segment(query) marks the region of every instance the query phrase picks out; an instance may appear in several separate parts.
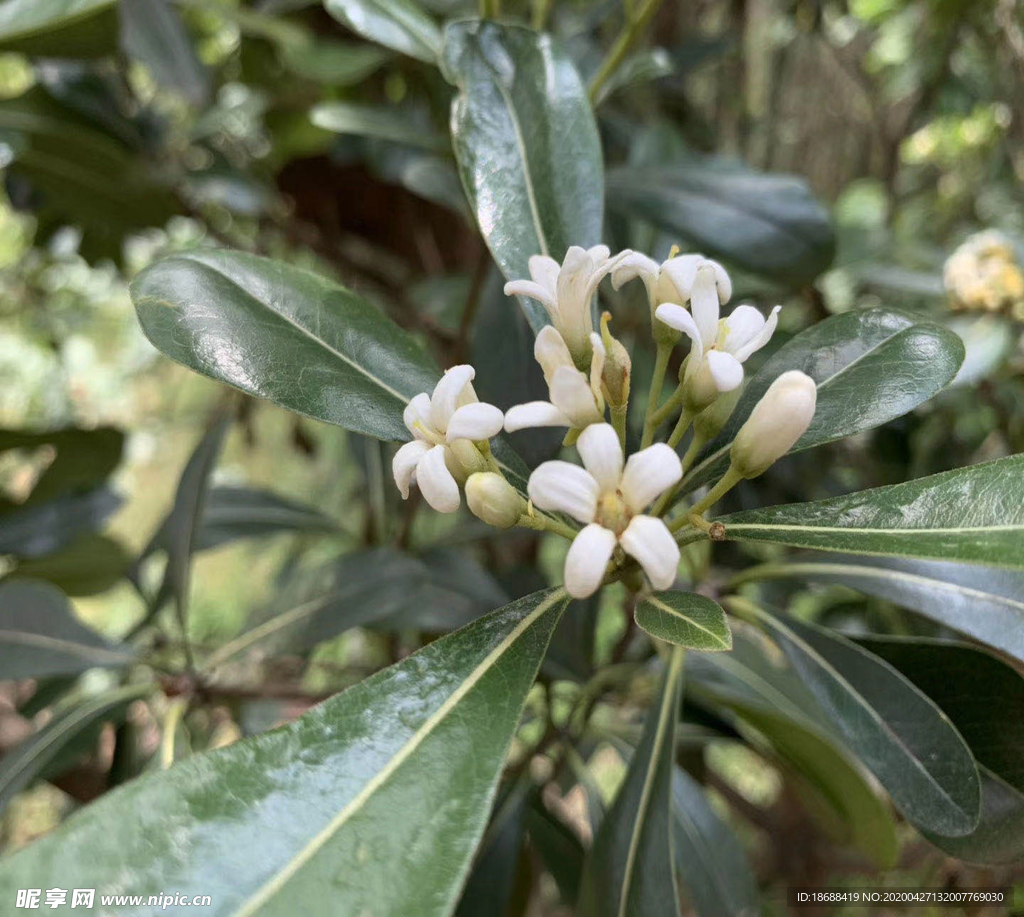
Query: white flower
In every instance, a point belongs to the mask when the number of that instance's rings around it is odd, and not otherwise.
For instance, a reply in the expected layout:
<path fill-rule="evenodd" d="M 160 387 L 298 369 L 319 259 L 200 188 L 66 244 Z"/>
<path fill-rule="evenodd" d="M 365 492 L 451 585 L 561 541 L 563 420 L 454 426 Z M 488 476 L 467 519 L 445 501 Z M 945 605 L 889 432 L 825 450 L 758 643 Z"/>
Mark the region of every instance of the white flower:
<path fill-rule="evenodd" d="M 758 476 L 789 451 L 806 431 L 812 421 L 816 406 L 816 384 L 812 378 L 800 371 L 792 370 L 783 373 L 773 381 L 735 437 L 731 449 L 731 461 L 737 472 L 748 479 Z"/>
<path fill-rule="evenodd" d="M 591 307 L 592 299 L 602 278 L 631 252 L 626 251 L 611 259 L 609 248 L 601 244 L 588 249 L 573 245 L 568 249 L 561 266 L 552 258 L 546 255 L 533 255 L 528 262 L 531 279 L 507 282 L 504 288 L 505 295 L 522 295 L 536 300 L 543 305 L 550 319 L 579 366 L 584 366 L 594 330 Z"/>
<path fill-rule="evenodd" d="M 606 353 L 599 334 L 590 334 L 592 352 L 589 378 L 575 366 L 568 348 L 558 331 L 552 326 L 545 326 L 535 340 L 534 354 L 543 371 L 549 390 L 550 402 L 537 401 L 511 407 L 505 415 L 505 429 L 510 433 L 527 427 L 560 426 L 581 429 L 604 420 L 605 403 L 601 390 L 602 377 Z"/>
<path fill-rule="evenodd" d="M 396 484 L 404 499 L 408 498 L 410 485 L 416 482 L 429 505 L 439 512 L 448 513 L 456 511 L 460 505 L 459 482 L 464 482 L 469 474 L 485 469 L 486 462 L 474 443 L 486 440 L 500 432 L 504 419 L 501 411 L 492 405 L 479 402 L 471 383 L 476 371 L 470 365 L 458 365 L 447 370 L 430 395 L 423 393 L 414 397 L 404 411 L 403 420 L 415 439 L 400 448 L 393 459 L 393 472 Z"/>
<path fill-rule="evenodd" d="M 725 304 L 731 298 L 732 292 L 731 280 L 722 265 L 699 254 L 686 254 L 673 257 L 660 264 L 638 252 L 629 252 L 615 267 L 612 274 L 612 286 L 617 290 L 627 282 L 638 277 L 643 280 L 647 291 L 653 316 L 658 306 L 665 302 L 681 304 L 688 302 L 700 267 L 709 267 L 714 273 L 714 279 L 720 303 Z"/>
<path fill-rule="evenodd" d="M 674 581 L 680 557 L 679 549 L 663 520 L 641 513 L 650 503 L 680 480 L 682 473 L 680 459 L 673 449 L 661 442 L 631 455 L 623 470 L 623 455 L 617 435 L 611 425 L 603 423 L 588 426 L 575 444 L 586 468 L 562 461 L 546 461 L 531 474 L 528 485 L 529 498 L 539 509 L 564 512 L 585 524 L 572 543 L 566 559 L 564 577 L 566 589 L 574 598 L 583 598 L 595 592 L 604 577 L 607 565 L 617 544 L 638 561 L 655 589 L 667 589 Z"/>

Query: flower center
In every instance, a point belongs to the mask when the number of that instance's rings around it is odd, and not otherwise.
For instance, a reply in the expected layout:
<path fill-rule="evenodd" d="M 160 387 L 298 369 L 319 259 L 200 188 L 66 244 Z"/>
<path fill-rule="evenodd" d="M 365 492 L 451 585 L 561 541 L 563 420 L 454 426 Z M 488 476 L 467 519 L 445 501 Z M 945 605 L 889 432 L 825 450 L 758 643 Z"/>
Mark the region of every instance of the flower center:
<path fill-rule="evenodd" d="M 598 524 L 620 536 L 628 525 L 632 517 L 632 513 L 622 496 L 619 490 L 603 492 L 599 497 L 596 511 L 595 520 Z"/>

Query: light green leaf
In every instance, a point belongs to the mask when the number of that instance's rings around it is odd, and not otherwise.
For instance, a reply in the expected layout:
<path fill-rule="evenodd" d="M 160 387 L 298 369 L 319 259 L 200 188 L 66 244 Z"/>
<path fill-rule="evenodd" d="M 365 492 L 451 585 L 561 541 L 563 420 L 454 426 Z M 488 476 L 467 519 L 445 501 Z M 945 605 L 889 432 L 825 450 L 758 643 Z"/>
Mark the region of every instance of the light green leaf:
<path fill-rule="evenodd" d="M 761 173 L 722 159 L 696 157 L 658 168 L 619 168 L 610 171 L 607 178 L 608 207 L 618 214 L 631 218 L 642 217 L 667 232 L 681 235 L 710 257 L 718 257 L 749 271 L 788 281 L 794 285 L 812 280 L 830 265 L 834 254 L 835 240 L 827 210 L 813 195 L 805 181 L 795 176 Z"/>
<path fill-rule="evenodd" d="M 89 57 L 100 56 L 113 50 L 116 43 L 116 0 L 5 0 L 0 5 L 0 51 L 14 51 L 31 55 L 59 57 Z"/>
<path fill-rule="evenodd" d="M 528 258 L 544 253 L 560 261 L 569 245 L 591 246 L 600 240 L 603 215 L 602 151 L 594 117 L 582 82 L 569 57 L 550 37 L 525 28 L 493 22 L 468 21 L 452 23 L 446 30 L 442 69 L 447 79 L 459 89 L 451 117 L 452 140 L 465 191 L 491 253 L 508 280 L 529 277 Z M 535 332 L 548 322 L 541 304 L 524 300 L 522 305 Z"/>
<path fill-rule="evenodd" d="M 370 137 L 425 149 L 436 152 L 447 150 L 448 141 L 428 126 L 419 125 L 411 115 L 397 108 L 331 101 L 318 104 L 310 111 L 310 119 L 315 126 L 338 133 Z"/>
<path fill-rule="evenodd" d="M 764 579 L 797 578 L 815 582 L 840 584 L 898 604 L 994 647 L 1024 662 L 1024 574 L 1001 569 L 966 564 L 881 557 L 840 556 L 834 559 L 823 559 L 811 556 L 797 560 L 768 563 L 751 568 L 735 579 L 735 583 Z"/>
<path fill-rule="evenodd" d="M 278 49 L 283 64 L 292 72 L 301 77 L 334 87 L 356 85 L 382 67 L 391 57 L 389 52 L 380 47 L 356 42 L 346 42 L 329 39 L 314 39 L 310 36 L 308 40 L 282 43 Z"/>
<path fill-rule="evenodd" d="M 876 427 L 904 414 L 936 394 L 954 378 L 963 360 L 963 345 L 958 336 L 944 327 L 895 311 L 876 309 L 842 314 L 813 325 L 780 348 L 751 379 L 723 431 L 705 450 L 702 458 L 686 476 L 683 483 L 687 492 L 723 473 L 729 462 L 729 445 L 771 383 L 786 370 L 801 370 L 818 383 L 815 415 L 810 426 L 791 451 L 800 451 Z"/>
<path fill-rule="evenodd" d="M 401 414 L 409 399 L 422 391 L 431 391 L 439 375 L 429 357 L 412 338 L 372 306 L 348 290 L 315 274 L 261 257 L 233 251 L 210 250 L 172 256 L 147 268 L 130 284 L 131 295 L 146 335 L 164 353 L 194 370 L 303 414 L 383 439 L 409 439 Z"/>
<path fill-rule="evenodd" d="M 727 650 L 733 645 L 726 614 L 716 602 L 699 594 L 674 591 L 665 591 L 641 596 L 634 611 L 636 623 L 651 636 L 684 647 L 706 651 Z"/>
<path fill-rule="evenodd" d="M 1016 569 L 1024 569 L 1024 454 L 900 483 L 809 503 L 782 505 L 732 514 L 721 518 L 727 538 L 778 543 L 823 550 L 878 555 L 944 559 Z"/>
<path fill-rule="evenodd" d="M 436 63 L 441 47 L 441 34 L 435 22 L 412 0 L 325 0 L 324 5 L 328 13 L 343 24 L 368 40 L 429 63 Z"/>
<path fill-rule="evenodd" d="M 200 888 L 213 897 L 218 913 L 236 916 L 307 913 L 450 915 L 483 830 L 505 755 L 566 595 L 559 590 L 530 595 L 445 637 L 322 704 L 286 727 L 184 760 L 168 771 L 142 776 L 79 812 L 57 831 L 7 859 L 0 880 L 0 899 L 7 900 L 21 887 L 117 887 L 129 881 L 134 894 L 150 895 L 172 887 Z"/>
<path fill-rule="evenodd" d="M 39 678 L 59 674 L 76 674 L 92 667 L 105 666 L 123 667 L 134 660 L 134 652 L 130 647 L 111 644 L 99 634 L 79 623 L 66 597 L 55 587 L 46 583 L 23 580 L 10 580 L 0 583 L 0 669 L 5 679 Z"/>
<path fill-rule="evenodd" d="M 746 601 L 734 598 L 726 601 L 730 610 L 754 620 L 781 646 L 828 718 L 886 789 L 905 816 L 919 826 L 951 836 L 967 835 L 978 823 L 981 799 L 977 766 L 968 746 L 945 714 L 898 671 L 846 639 L 817 626 L 788 619 L 784 622 Z"/>
<path fill-rule="evenodd" d="M 684 650 L 677 647 L 672 652 L 657 701 L 650 709 L 642 738 L 611 808 L 601 823 L 585 864 L 580 891 L 579 917 L 655 917 L 678 912 L 678 898 L 670 840 L 671 787 L 675 744 L 675 731 L 682 687 Z"/>
<path fill-rule="evenodd" d="M 164 88 L 179 93 L 192 105 L 201 106 L 207 102 L 210 94 L 210 79 L 208 73 L 196 55 L 194 46 L 175 5 L 169 0 L 120 0 L 119 6 L 121 21 L 120 43 L 124 52 L 147 67 L 155 81 Z"/>

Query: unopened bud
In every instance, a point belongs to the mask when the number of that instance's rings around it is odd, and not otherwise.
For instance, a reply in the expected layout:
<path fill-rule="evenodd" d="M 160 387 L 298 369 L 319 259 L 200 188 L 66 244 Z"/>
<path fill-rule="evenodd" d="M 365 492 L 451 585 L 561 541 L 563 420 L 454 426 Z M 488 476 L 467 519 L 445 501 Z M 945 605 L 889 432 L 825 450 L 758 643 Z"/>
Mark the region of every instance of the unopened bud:
<path fill-rule="evenodd" d="M 702 412 L 716 401 L 720 393 L 713 376 L 707 359 L 702 359 L 693 370 L 690 365 L 692 361 L 688 358 L 683 378 L 684 388 L 684 403 L 688 411 L 692 413 Z"/>
<path fill-rule="evenodd" d="M 697 415 L 693 422 L 695 435 L 699 437 L 702 442 L 709 442 L 722 430 L 732 413 L 742 392 L 742 388 L 738 388 L 720 395 L 712 404 Z"/>
<path fill-rule="evenodd" d="M 631 377 L 631 359 L 625 347 L 611 335 L 608 327 L 611 316 L 606 311 L 601 318 L 601 337 L 606 353 L 602 379 L 611 405 L 620 407 L 628 403 Z"/>
<path fill-rule="evenodd" d="M 484 456 L 472 441 L 465 439 L 456 439 L 447 445 L 446 456 L 446 464 L 458 483 L 462 483 L 473 473 L 485 470 L 487 466 L 487 462 Z"/>
<path fill-rule="evenodd" d="M 516 524 L 525 509 L 525 502 L 521 495 L 499 474 L 491 472 L 479 472 L 471 475 L 465 484 L 466 499 L 472 513 L 490 525 L 503 529 L 510 528 Z"/>
<path fill-rule="evenodd" d="M 816 384 L 809 376 L 799 371 L 794 370 L 783 373 L 772 383 L 737 434 L 731 449 L 731 460 L 736 472 L 746 478 L 757 477 L 789 451 L 808 428 L 813 418 L 816 404 Z"/>

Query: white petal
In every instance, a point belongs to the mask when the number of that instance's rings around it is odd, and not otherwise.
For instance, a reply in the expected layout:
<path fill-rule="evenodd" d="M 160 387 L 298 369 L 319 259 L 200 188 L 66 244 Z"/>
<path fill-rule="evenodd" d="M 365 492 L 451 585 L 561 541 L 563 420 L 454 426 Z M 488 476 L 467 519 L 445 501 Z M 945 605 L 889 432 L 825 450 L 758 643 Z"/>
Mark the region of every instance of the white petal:
<path fill-rule="evenodd" d="M 614 289 L 618 290 L 626 283 L 638 277 L 642 279 L 650 295 L 657 280 L 659 271 L 659 266 L 654 260 L 639 252 L 631 252 L 622 259 L 612 273 L 611 282 Z"/>
<path fill-rule="evenodd" d="M 759 310 L 753 306 L 744 304 L 736 307 L 730 315 L 720 323 L 717 340 L 718 348 L 734 355 L 759 333 L 765 325 L 765 319 Z"/>
<path fill-rule="evenodd" d="M 743 382 L 743 368 L 739 360 L 731 354 L 720 351 L 712 350 L 707 353 L 705 357 L 707 366 L 714 381 L 716 389 L 721 393 L 729 392 L 735 389 Z"/>
<path fill-rule="evenodd" d="M 528 265 L 531 277 L 534 281 L 549 292 L 553 298 L 556 291 L 560 266 L 556 260 L 546 255 L 534 255 L 529 258 Z"/>
<path fill-rule="evenodd" d="M 549 292 L 546 288 L 535 282 L 526 280 L 519 280 L 505 283 L 504 292 L 506 296 L 520 295 L 537 300 L 543 305 L 552 321 L 556 319 L 558 312 L 557 304 L 553 293 Z"/>
<path fill-rule="evenodd" d="M 557 460 L 543 463 L 531 473 L 528 483 L 528 496 L 539 509 L 564 512 L 583 523 L 590 523 L 594 517 L 599 489 L 597 482 L 585 469 L 567 462 Z"/>
<path fill-rule="evenodd" d="M 592 393 L 596 402 L 602 404 L 601 386 L 606 357 L 606 351 L 600 336 L 593 332 L 590 336 L 592 351 L 589 381 Z"/>
<path fill-rule="evenodd" d="M 546 383 L 550 386 L 555 371 L 561 366 L 574 367 L 572 357 L 561 335 L 554 326 L 547 325 L 538 334 L 535 341 L 534 354 L 543 371 Z"/>
<path fill-rule="evenodd" d="M 571 351 L 577 353 L 583 351 L 587 344 L 587 337 L 592 330 L 592 318 L 590 310 L 590 281 L 594 271 L 594 263 L 585 250 L 578 246 L 571 246 L 567 252 L 559 274 L 557 287 L 558 319 L 557 323 Z"/>
<path fill-rule="evenodd" d="M 606 423 L 595 423 L 587 427 L 579 436 L 576 446 L 586 469 L 598 483 L 601 491 L 615 491 L 619 486 L 622 475 L 623 455 L 618 436 L 612 426 Z"/>
<path fill-rule="evenodd" d="M 446 435 L 448 442 L 459 437 L 475 441 L 486 440 L 496 435 L 503 429 L 504 415 L 500 409 L 487 403 L 475 402 L 457 408 L 449 421 Z"/>
<path fill-rule="evenodd" d="M 715 340 L 717 335 L 720 307 L 715 281 L 715 274 L 711 267 L 703 265 L 698 270 L 691 290 L 690 299 L 691 311 L 703 344 L 706 350 Z"/>
<path fill-rule="evenodd" d="M 596 266 L 610 257 L 610 250 L 607 245 L 599 244 L 587 249 L 587 253 Z"/>
<path fill-rule="evenodd" d="M 752 354 L 768 343 L 777 326 L 778 316 L 781 306 L 775 306 L 767 320 L 758 333 L 741 347 L 733 352 L 737 359 L 742 363 Z"/>
<path fill-rule="evenodd" d="M 536 427 L 573 427 L 573 422 L 552 403 L 537 401 L 511 407 L 505 414 L 504 426 L 507 432 L 512 433 L 522 429 Z"/>
<path fill-rule="evenodd" d="M 424 392 L 412 398 L 403 413 L 403 419 L 406 426 L 413 435 L 419 439 L 425 439 L 425 431 L 432 430 L 432 425 L 430 417 L 430 396 Z"/>
<path fill-rule="evenodd" d="M 573 597 L 579 599 L 588 597 L 596 591 L 604 576 L 607 565 L 616 544 L 616 538 L 613 532 L 596 524 L 589 524 L 578 533 L 569 549 L 566 559 L 564 571 L 564 582 L 567 592 Z"/>
<path fill-rule="evenodd" d="M 419 461 L 416 471 L 416 480 L 422 494 L 431 507 L 440 513 L 450 513 L 456 511 L 461 503 L 458 485 L 447 466 L 446 459 L 447 447 L 438 445 L 430 449 Z"/>
<path fill-rule="evenodd" d="M 428 443 L 419 440 L 415 440 L 403 445 L 395 454 L 392 467 L 394 479 L 403 499 L 408 499 L 410 485 L 413 481 L 417 465 L 426 453 L 432 448 Z"/>
<path fill-rule="evenodd" d="M 603 420 L 603 415 L 598 409 L 587 378 L 579 371 L 573 368 L 560 367 L 554 374 L 550 388 L 550 395 L 553 404 L 572 421 L 572 425 L 580 428 Z"/>
<path fill-rule="evenodd" d="M 665 443 L 658 443 L 633 454 L 627 461 L 621 483 L 621 493 L 634 514 L 641 512 L 656 498 L 682 478 L 681 462 L 676 452 Z"/>
<path fill-rule="evenodd" d="M 658 287 L 658 297 L 661 302 L 685 302 L 689 300 L 699 267 L 706 261 L 701 254 L 687 254 L 678 256 L 665 261 L 660 267 Z"/>
<path fill-rule="evenodd" d="M 669 589 L 675 580 L 680 558 L 680 550 L 664 522 L 660 519 L 639 514 L 633 518 L 619 539 L 623 549 L 640 563 L 653 587 L 658 590 Z"/>
<path fill-rule="evenodd" d="M 475 371 L 471 365 L 463 364 L 449 368 L 437 384 L 431 397 L 431 420 L 433 425 L 439 432 L 444 433 L 447 429 L 447 424 L 459 403 L 465 387 L 475 377 Z"/>
<path fill-rule="evenodd" d="M 689 311 L 682 306 L 675 303 L 664 303 L 659 305 L 655 313 L 656 318 L 669 326 L 686 334 L 691 340 L 693 344 L 691 350 L 692 362 L 699 362 L 703 355 L 703 347 L 700 335 L 695 322 Z"/>
<path fill-rule="evenodd" d="M 716 287 L 719 295 L 720 303 L 724 304 L 728 302 L 732 295 L 732 285 L 730 277 L 722 265 L 718 262 L 711 259 L 706 259 L 705 263 L 709 265 L 714 269 L 716 280 Z"/>

